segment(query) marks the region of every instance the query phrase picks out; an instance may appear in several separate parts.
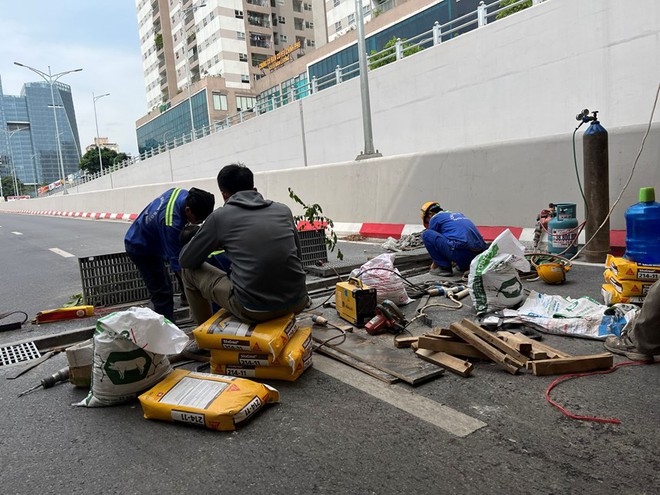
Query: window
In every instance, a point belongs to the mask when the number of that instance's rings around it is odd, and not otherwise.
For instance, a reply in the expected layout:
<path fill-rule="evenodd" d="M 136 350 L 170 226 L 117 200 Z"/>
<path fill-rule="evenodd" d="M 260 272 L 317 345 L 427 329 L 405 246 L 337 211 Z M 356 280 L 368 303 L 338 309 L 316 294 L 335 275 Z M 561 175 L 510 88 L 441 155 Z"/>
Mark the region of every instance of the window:
<path fill-rule="evenodd" d="M 249 75 L 245 74 L 241 74 L 241 82 L 244 83 L 249 83 L 250 81 Z"/>
<path fill-rule="evenodd" d="M 237 111 L 244 111 L 252 109 L 255 105 L 255 97 L 241 96 L 237 96 L 236 101 Z"/>
<path fill-rule="evenodd" d="M 239 10 L 235 10 L 235 17 L 241 19 L 245 16 L 244 15 L 243 11 Z"/>
<path fill-rule="evenodd" d="M 223 94 L 213 92 L 215 93 L 212 93 L 213 102 L 213 106 L 214 110 L 220 110 L 227 111 L 228 109 L 227 100 L 227 96 Z"/>
<path fill-rule="evenodd" d="M 309 11 L 313 10 L 312 9 L 312 5 L 307 3 L 304 3 L 304 10 Z"/>
<path fill-rule="evenodd" d="M 313 22 L 309 21 L 306 21 L 305 24 L 306 28 L 310 29 L 314 28 L 314 26 Z"/>
<path fill-rule="evenodd" d="M 239 61 L 246 62 L 248 59 L 247 54 L 243 53 L 240 53 L 239 56 Z"/>
<path fill-rule="evenodd" d="M 315 41 L 313 40 L 307 39 L 306 42 L 307 46 L 310 47 L 315 47 Z"/>
<path fill-rule="evenodd" d="M 351 25 L 355 23 L 355 13 L 350 13 L 348 17 L 348 25 Z"/>
<path fill-rule="evenodd" d="M 245 32 L 240 32 L 240 31 L 236 33 L 237 35 L 237 39 L 241 40 L 245 40 Z"/>
<path fill-rule="evenodd" d="M 285 24 L 285 17 L 282 16 L 278 16 L 278 22 L 281 24 Z"/>
<path fill-rule="evenodd" d="M 363 6 L 363 15 L 366 16 L 370 15 L 371 11 L 371 6 L 370 4 Z"/>
<path fill-rule="evenodd" d="M 338 7 L 340 4 L 341 0 L 334 0 L 333 2 L 333 6 L 336 7 Z"/>
<path fill-rule="evenodd" d="M 336 23 L 335 21 L 335 30 L 338 31 L 342 29 L 342 23 L 341 21 L 337 21 Z"/>
<path fill-rule="evenodd" d="M 281 36 L 280 34 L 280 41 L 283 43 L 287 43 L 288 41 L 288 36 L 282 34 Z"/>

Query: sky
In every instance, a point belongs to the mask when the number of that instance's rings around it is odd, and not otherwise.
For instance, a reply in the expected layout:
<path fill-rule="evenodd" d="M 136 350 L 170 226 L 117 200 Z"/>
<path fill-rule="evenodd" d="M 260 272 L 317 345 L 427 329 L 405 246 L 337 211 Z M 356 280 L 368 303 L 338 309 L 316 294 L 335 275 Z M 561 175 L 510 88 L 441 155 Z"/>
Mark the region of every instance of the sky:
<path fill-rule="evenodd" d="M 4 95 L 20 95 L 23 83 L 43 81 L 37 74 L 25 68 L 14 65 L 16 61 L 47 73 L 50 65 L 53 74 L 79 68 L 83 71 L 63 76 L 60 81 L 71 86 L 82 150 L 93 142 L 96 134 L 92 93 L 99 95 L 106 93 L 111 95 L 97 100 L 96 104 L 100 136 L 118 144 L 120 150 L 137 156 L 136 120 L 147 113 L 135 4 L 135 0 L 0 0 L 0 75 Z"/>

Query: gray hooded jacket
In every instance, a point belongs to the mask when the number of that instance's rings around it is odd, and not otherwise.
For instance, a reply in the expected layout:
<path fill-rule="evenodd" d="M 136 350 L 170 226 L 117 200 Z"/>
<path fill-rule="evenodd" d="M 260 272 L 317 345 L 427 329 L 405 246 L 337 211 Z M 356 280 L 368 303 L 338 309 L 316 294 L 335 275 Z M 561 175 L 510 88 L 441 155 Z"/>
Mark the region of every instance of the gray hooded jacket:
<path fill-rule="evenodd" d="M 291 211 L 286 205 L 264 199 L 261 194 L 253 190 L 234 193 L 224 206 L 212 212 L 193 239 L 184 247 L 180 255 L 180 265 L 184 268 L 198 268 L 212 251 L 224 249 L 232 264 L 231 279 L 235 294 L 246 309 L 257 311 L 276 311 L 298 303 L 306 296 L 306 277 L 301 260 L 300 244 Z"/>

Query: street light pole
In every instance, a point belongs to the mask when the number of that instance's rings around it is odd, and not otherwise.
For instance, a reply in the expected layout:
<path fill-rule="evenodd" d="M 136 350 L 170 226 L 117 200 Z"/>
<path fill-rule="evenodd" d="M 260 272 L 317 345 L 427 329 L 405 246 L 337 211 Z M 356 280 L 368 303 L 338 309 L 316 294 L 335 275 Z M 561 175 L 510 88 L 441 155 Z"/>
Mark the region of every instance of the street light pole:
<path fill-rule="evenodd" d="M 70 73 L 82 71 L 82 68 L 75 69 L 54 74 L 52 74 L 50 65 L 48 68 L 48 73 L 46 73 L 37 69 L 21 63 L 14 62 L 15 65 L 26 68 L 34 72 L 44 79 L 50 86 L 51 98 L 55 123 L 56 140 L 60 170 L 62 176 L 63 190 L 63 194 L 68 194 L 66 186 L 66 177 L 64 169 L 61 146 L 55 103 L 53 86 L 58 79 Z"/>
<path fill-rule="evenodd" d="M 192 75 L 190 69 L 187 46 L 187 33 L 185 29 L 185 17 L 189 12 L 193 12 L 197 9 L 206 6 L 206 4 L 202 3 L 198 5 L 193 5 L 183 10 L 183 0 L 180 0 L 181 17 L 184 36 L 183 35 L 184 43 L 184 58 L 186 65 L 186 71 L 188 79 L 187 91 L 188 95 L 188 100 L 191 123 L 191 140 L 195 140 L 196 136 L 193 110 L 191 96 Z"/>
<path fill-rule="evenodd" d="M 11 139 L 13 135 L 21 131 L 26 130 L 26 127 L 22 127 L 14 130 L 10 132 L 4 129 L 0 129 L 3 132 L 8 136 L 9 157 L 11 162 L 11 171 L 13 179 L 14 191 L 14 195 L 19 196 L 17 177 L 15 163 L 12 150 Z M 3 195 L 1 187 L 0 189 L 0 196 Z"/>
<path fill-rule="evenodd" d="M 93 102 L 95 119 L 96 131 L 96 142 L 100 168 L 100 175 L 103 176 L 103 167 L 100 148 L 99 139 L 100 141 L 99 134 L 98 121 L 97 117 L 96 102 L 97 100 L 110 95 L 109 93 L 100 95 L 95 97 L 93 92 Z"/>

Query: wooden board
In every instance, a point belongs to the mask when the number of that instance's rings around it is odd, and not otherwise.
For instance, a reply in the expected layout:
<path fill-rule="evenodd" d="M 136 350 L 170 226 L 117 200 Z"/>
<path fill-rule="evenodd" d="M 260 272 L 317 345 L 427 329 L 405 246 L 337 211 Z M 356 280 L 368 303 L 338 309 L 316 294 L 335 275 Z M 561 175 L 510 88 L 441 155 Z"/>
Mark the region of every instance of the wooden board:
<path fill-rule="evenodd" d="M 464 377 L 469 376 L 473 369 L 473 365 L 468 361 L 459 359 L 444 352 L 436 352 L 425 349 L 420 349 L 416 351 L 416 355 L 427 361 L 438 365 L 454 373 Z"/>
<path fill-rule="evenodd" d="M 439 352 L 443 352 L 452 355 L 457 355 L 465 357 L 469 357 L 488 360 L 489 358 L 480 351 L 476 349 L 471 345 L 464 342 L 458 342 L 450 339 L 440 338 L 436 338 L 428 336 L 420 336 L 418 340 L 418 348 Z"/>
<path fill-rule="evenodd" d="M 327 344 L 331 348 L 355 359 L 394 376 L 411 385 L 416 385 L 437 377 L 444 373 L 443 369 L 428 363 L 423 362 L 418 359 L 409 351 L 386 347 L 372 338 L 367 338 L 357 334 L 346 334 L 346 339 L 343 343 Z M 312 337 L 315 341 L 320 343 L 338 334 L 337 332 L 323 327 L 313 326 L 312 331 Z"/>
<path fill-rule="evenodd" d="M 490 359 L 511 374 L 516 374 L 519 368 L 519 367 L 507 360 L 508 356 L 496 348 L 492 346 L 477 336 L 469 329 L 458 323 L 452 323 L 450 326 L 450 330 L 466 342 L 472 345 L 486 355 Z"/>
<path fill-rule="evenodd" d="M 405 336 L 399 335 L 394 338 L 394 343 L 396 348 L 409 348 L 418 341 L 418 337 L 410 336 Z"/>
<path fill-rule="evenodd" d="M 517 332 L 511 334 L 514 339 L 519 342 L 524 342 L 532 344 L 532 350 L 538 352 L 545 352 L 549 358 L 562 357 L 570 357 L 570 354 L 564 352 L 537 341 L 533 340 L 521 333 Z"/>
<path fill-rule="evenodd" d="M 532 348 L 531 343 L 523 341 L 517 340 L 511 332 L 504 331 L 497 332 L 498 337 L 502 339 L 506 342 L 514 347 L 521 353 L 531 358 Z"/>
<path fill-rule="evenodd" d="M 396 377 L 355 359 L 336 350 L 331 347 L 326 345 L 315 349 L 318 352 L 344 363 L 377 379 L 385 383 L 390 384 L 396 383 L 402 381 Z"/>
<path fill-rule="evenodd" d="M 557 358 L 530 362 L 532 373 L 537 376 L 542 376 L 593 371 L 595 370 L 612 368 L 613 362 L 613 354 L 609 353 L 602 353 L 602 354 L 578 356 L 573 356 L 565 358 Z"/>
<path fill-rule="evenodd" d="M 500 339 L 495 335 L 489 332 L 470 320 L 465 319 L 460 323 L 465 327 L 472 331 L 476 335 L 482 339 L 506 354 L 514 360 L 515 364 L 521 367 L 525 366 L 528 360 L 529 359 L 512 346 Z"/>

